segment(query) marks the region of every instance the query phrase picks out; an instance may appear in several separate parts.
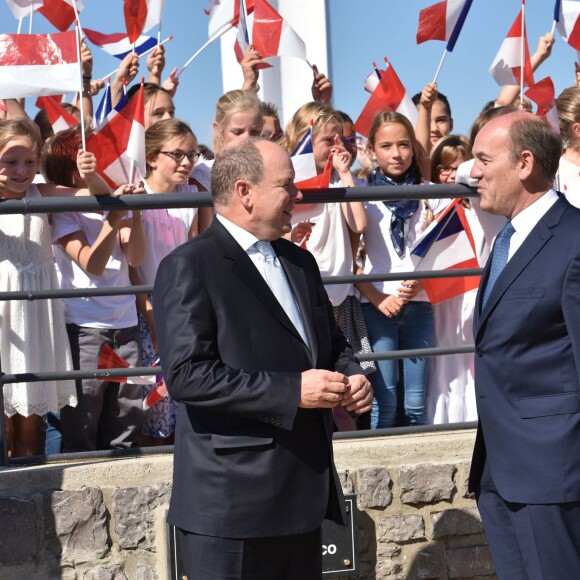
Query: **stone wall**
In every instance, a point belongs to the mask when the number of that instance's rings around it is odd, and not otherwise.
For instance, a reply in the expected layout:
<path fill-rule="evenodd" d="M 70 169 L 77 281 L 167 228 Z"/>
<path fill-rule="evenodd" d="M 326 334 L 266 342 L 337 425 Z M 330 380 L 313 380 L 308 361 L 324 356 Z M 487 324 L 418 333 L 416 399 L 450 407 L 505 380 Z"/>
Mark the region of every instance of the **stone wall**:
<path fill-rule="evenodd" d="M 165 580 L 167 576 L 167 550 L 164 518 L 169 499 L 172 455 L 157 455 L 127 459 L 54 464 L 36 467 L 10 468 L 0 471 L 0 579 L 129 580 Z M 339 439 L 335 441 L 336 461 L 345 491 L 357 493 L 361 578 L 471 578 L 493 578 L 493 567 L 475 504 L 466 494 L 466 481 L 474 432 L 470 430 L 359 439 Z"/>

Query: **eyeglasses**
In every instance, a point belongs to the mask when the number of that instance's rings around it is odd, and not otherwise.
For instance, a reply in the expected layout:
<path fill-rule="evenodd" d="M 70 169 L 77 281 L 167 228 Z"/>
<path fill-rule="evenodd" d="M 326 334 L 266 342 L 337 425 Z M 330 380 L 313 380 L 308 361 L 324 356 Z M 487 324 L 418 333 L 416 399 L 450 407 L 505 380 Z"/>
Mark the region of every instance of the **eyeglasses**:
<path fill-rule="evenodd" d="M 458 168 L 447 165 L 440 165 L 439 164 L 438 169 L 440 175 L 446 177 L 450 176 L 452 173 L 457 172 Z"/>
<path fill-rule="evenodd" d="M 346 144 L 352 144 L 356 143 L 357 137 L 355 136 L 352 136 L 348 137 L 342 137 L 342 141 Z"/>
<path fill-rule="evenodd" d="M 181 163 L 185 156 L 191 163 L 195 163 L 199 158 L 201 154 L 198 152 L 185 153 L 185 152 L 177 150 L 178 151 L 160 151 L 159 153 L 163 154 L 173 159 L 177 163 Z"/>

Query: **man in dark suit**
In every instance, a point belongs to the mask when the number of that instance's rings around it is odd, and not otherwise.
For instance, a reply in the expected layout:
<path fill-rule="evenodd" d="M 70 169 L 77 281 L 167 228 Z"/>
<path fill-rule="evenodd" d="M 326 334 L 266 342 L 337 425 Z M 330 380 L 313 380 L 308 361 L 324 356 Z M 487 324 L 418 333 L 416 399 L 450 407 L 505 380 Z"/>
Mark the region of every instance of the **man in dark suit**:
<path fill-rule="evenodd" d="M 470 176 L 479 179 L 478 190 L 483 210 L 507 217 L 509 221 L 497 237 L 480 285 L 474 324 L 475 346 L 475 382 L 479 421 L 469 486 L 475 492 L 499 578 L 556 580 L 579 577 L 580 566 L 580 212 L 551 188 L 561 153 L 561 139 L 545 122 L 527 113 L 516 112 L 491 120 L 479 133 L 474 144 L 475 164 Z"/>
<path fill-rule="evenodd" d="M 173 488 L 168 521 L 178 527 L 189 580 L 247 578 L 268 580 L 321 578 L 321 522 L 325 517 L 344 522 L 344 503 L 332 453 L 332 408 L 342 404 L 349 412 L 362 413 L 371 409 L 372 389 L 337 326 L 314 259 L 309 253 L 280 237 L 289 231 L 294 204 L 303 197 L 294 184 L 294 172 L 288 154 L 272 142 L 245 140 L 225 148 L 213 165 L 211 191 L 217 215 L 208 231 L 172 252 L 160 265 L 154 289 L 155 314 L 163 371 L 170 395 L 179 403 L 176 433 Z M 275 250 L 270 264 L 262 254 L 264 243 Z M 283 279 L 273 280 L 272 266 L 274 262 Z"/>

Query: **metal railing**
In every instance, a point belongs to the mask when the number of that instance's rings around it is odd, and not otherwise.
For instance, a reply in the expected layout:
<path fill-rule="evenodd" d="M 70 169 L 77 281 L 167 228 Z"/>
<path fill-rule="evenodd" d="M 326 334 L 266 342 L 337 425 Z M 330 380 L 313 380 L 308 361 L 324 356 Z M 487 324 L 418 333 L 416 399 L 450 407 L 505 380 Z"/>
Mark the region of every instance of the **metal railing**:
<path fill-rule="evenodd" d="M 145 210 L 159 208 L 202 207 L 212 207 L 211 193 L 179 193 L 152 195 L 66 197 L 0 200 L 0 214 L 21 214 L 81 211 Z M 142 367 L 130 369 L 82 370 L 63 372 L 34 372 L 14 374 L 3 374 L 0 361 L 0 467 L 52 461 L 76 461 L 84 459 L 134 456 L 171 452 L 172 446 L 60 454 L 53 456 L 40 456 L 8 459 L 5 438 L 3 385 L 24 382 L 34 382 L 70 379 L 108 378 L 124 376 L 143 376 L 164 374 L 161 367 Z M 371 187 L 335 188 L 325 190 L 305 192 L 302 204 L 361 201 L 384 201 L 406 199 L 430 199 L 460 197 L 464 198 L 477 197 L 477 193 L 467 186 L 454 184 L 450 185 L 415 185 L 396 187 Z M 149 293 L 153 290 L 151 286 L 143 285 L 130 287 L 0 292 L 0 301 L 13 300 L 37 300 Z M 482 268 L 445 271 L 420 271 L 322 278 L 325 284 L 343 284 L 355 282 L 371 282 L 408 279 L 430 279 L 481 275 Z M 357 357 L 362 361 L 393 360 L 414 357 L 431 357 L 474 352 L 474 345 L 450 348 L 431 348 L 372 353 Z M 475 422 L 445 425 L 382 429 L 364 432 L 336 434 L 336 438 L 351 438 L 452 429 L 474 428 Z"/>

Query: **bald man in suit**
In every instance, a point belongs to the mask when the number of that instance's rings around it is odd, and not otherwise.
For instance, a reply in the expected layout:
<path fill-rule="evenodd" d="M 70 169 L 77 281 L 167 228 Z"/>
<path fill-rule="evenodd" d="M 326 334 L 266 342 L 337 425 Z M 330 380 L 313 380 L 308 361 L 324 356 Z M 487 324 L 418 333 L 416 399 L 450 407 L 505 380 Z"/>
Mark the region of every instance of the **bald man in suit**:
<path fill-rule="evenodd" d="M 487 122 L 476 138 L 473 149 L 475 161 L 471 176 L 479 180 L 480 208 L 510 220 L 498 236 L 482 277 L 474 322 L 475 348 L 475 383 L 479 422 L 470 478 L 470 489 L 475 492 L 499 579 L 537 579 L 552 580 L 578 577 L 580 566 L 580 212 L 552 188 L 561 150 L 561 139 L 542 119 L 518 111 Z"/>
<path fill-rule="evenodd" d="M 315 260 L 310 254 L 280 237 L 289 231 L 294 203 L 302 197 L 293 182 L 294 172 L 288 154 L 269 141 L 244 140 L 225 149 L 217 158 L 212 170 L 212 194 L 217 215 L 208 231 L 174 251 L 161 263 L 153 292 L 162 366 L 170 395 L 179 403 L 175 448 L 173 489 L 168 520 L 179 528 L 188 580 L 238 578 L 264 579 L 312 579 L 321 577 L 321 522 L 325 518 L 344 523 L 344 502 L 333 461 L 332 442 L 332 408 L 341 405 L 354 414 L 370 410 L 373 390 L 336 324 Z M 283 279 L 273 280 L 272 266 Z"/>

